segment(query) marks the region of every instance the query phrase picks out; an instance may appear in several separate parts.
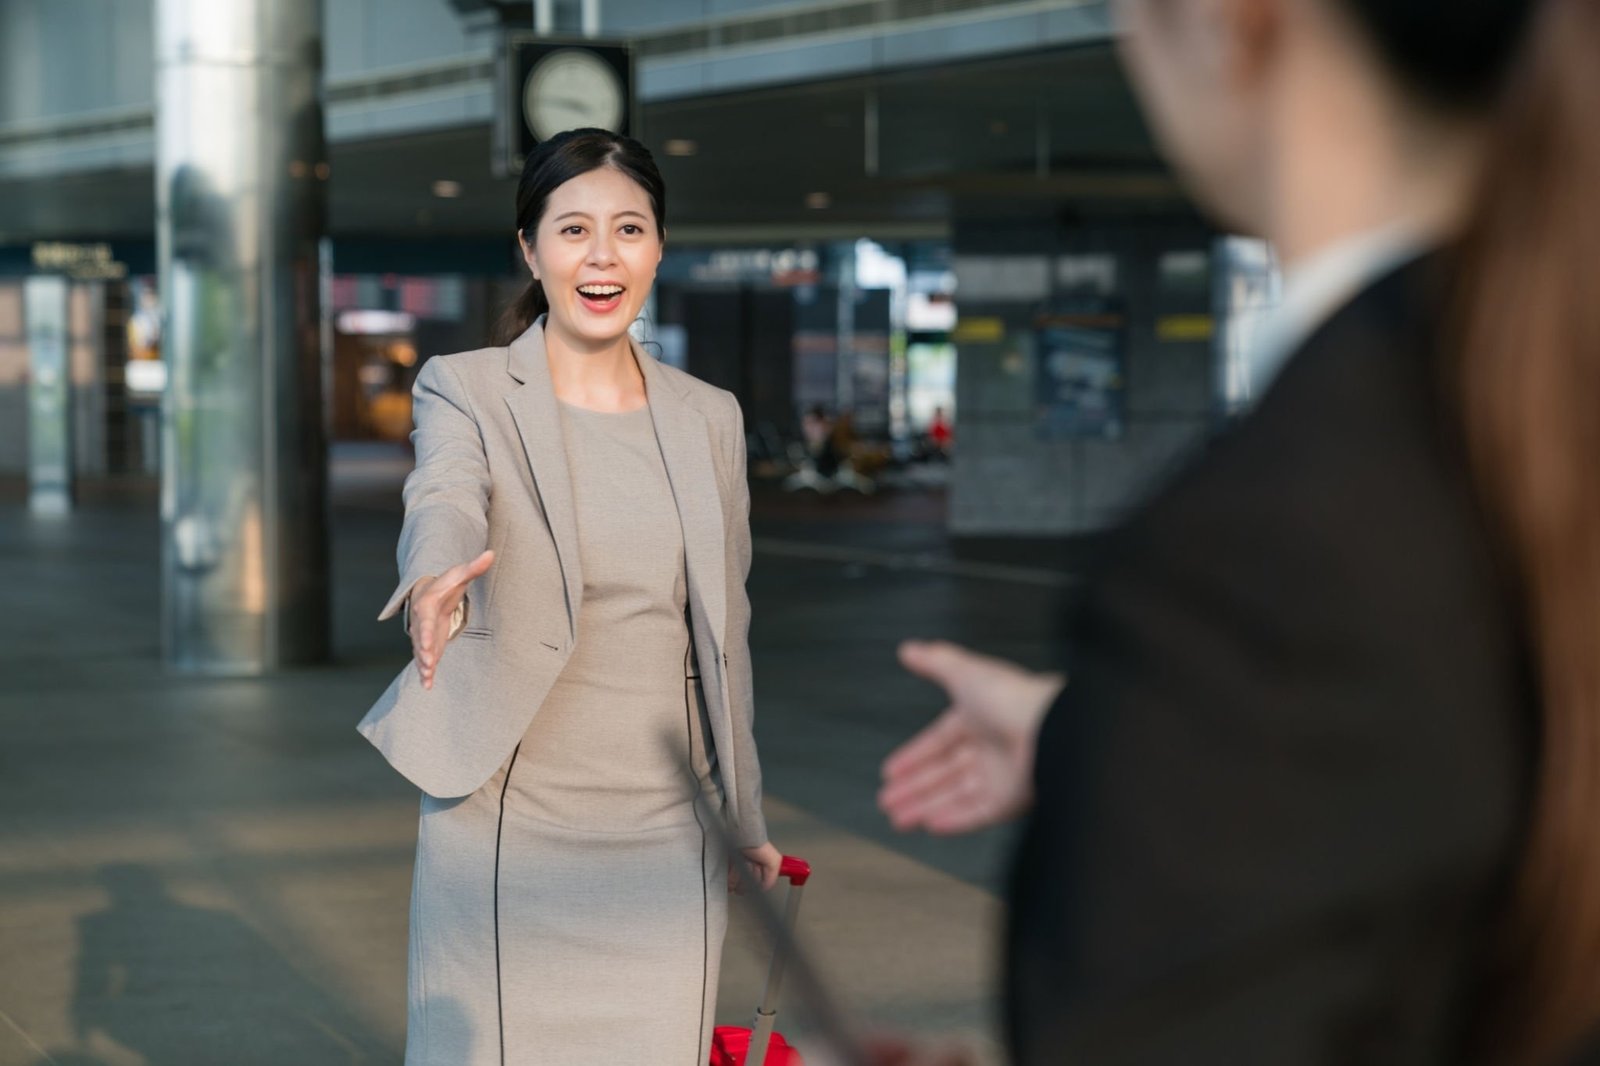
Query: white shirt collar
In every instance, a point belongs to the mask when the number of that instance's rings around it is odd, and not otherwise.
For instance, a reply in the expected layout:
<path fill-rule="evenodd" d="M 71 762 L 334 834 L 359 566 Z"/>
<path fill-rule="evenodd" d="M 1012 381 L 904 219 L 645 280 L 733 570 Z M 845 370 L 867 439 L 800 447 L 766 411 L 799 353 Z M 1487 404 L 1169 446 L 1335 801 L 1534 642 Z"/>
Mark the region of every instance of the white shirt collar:
<path fill-rule="evenodd" d="M 1369 285 L 1424 252 L 1429 243 L 1422 229 L 1410 221 L 1391 224 L 1337 241 L 1285 271 L 1281 301 L 1264 328 L 1250 365 L 1250 396 L 1260 398 L 1290 358 L 1324 323 Z"/>

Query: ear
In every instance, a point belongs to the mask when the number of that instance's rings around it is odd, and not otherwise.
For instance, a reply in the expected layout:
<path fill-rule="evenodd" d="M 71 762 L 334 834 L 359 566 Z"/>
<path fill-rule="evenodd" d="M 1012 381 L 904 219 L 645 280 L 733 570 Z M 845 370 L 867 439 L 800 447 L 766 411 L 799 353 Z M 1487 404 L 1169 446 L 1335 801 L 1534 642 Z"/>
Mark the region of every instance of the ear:
<path fill-rule="evenodd" d="M 517 237 L 522 256 L 533 277 L 537 281 L 540 277 L 534 245 L 529 242 L 519 230 Z"/>
<path fill-rule="evenodd" d="M 1219 30 L 1223 40 L 1221 73 L 1228 83 L 1238 86 L 1255 86 L 1264 79 L 1280 58 L 1287 5 L 1296 0 L 1221 0 L 1218 4 Z"/>

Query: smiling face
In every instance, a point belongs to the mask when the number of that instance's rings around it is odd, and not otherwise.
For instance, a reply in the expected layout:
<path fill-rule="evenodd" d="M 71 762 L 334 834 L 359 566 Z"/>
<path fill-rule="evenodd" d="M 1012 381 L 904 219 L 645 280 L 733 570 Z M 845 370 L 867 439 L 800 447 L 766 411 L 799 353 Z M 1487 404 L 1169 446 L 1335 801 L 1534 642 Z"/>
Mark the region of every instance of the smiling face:
<path fill-rule="evenodd" d="M 527 265 L 542 285 L 550 307 L 548 327 L 585 346 L 614 342 L 622 337 L 637 318 L 654 281 L 664 248 L 649 196 L 641 186 L 615 168 L 602 167 L 567 181 L 552 192 L 530 243 L 526 234 L 520 236 Z"/>

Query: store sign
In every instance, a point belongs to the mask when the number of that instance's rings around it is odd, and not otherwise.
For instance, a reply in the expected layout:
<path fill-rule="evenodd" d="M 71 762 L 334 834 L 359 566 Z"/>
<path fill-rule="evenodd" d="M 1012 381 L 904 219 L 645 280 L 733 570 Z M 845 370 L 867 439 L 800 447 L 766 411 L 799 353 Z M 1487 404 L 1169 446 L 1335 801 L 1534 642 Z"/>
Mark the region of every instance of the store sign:
<path fill-rule="evenodd" d="M 817 284 L 820 280 L 820 257 L 814 249 L 790 249 L 731 249 L 711 252 L 704 261 L 690 267 L 690 279 L 699 282 L 770 282 L 777 285 L 802 286 Z"/>
<path fill-rule="evenodd" d="M 115 259 L 110 245 L 105 243 L 79 244 L 60 242 L 39 242 L 31 246 L 31 257 L 34 268 L 41 273 L 63 274 L 75 280 L 119 280 L 127 277 L 128 269 L 126 264 Z"/>
<path fill-rule="evenodd" d="M 1124 430 L 1126 315 L 1117 301 L 1083 298 L 1036 322 L 1036 391 L 1041 435 L 1048 438 L 1094 437 L 1117 440 Z"/>

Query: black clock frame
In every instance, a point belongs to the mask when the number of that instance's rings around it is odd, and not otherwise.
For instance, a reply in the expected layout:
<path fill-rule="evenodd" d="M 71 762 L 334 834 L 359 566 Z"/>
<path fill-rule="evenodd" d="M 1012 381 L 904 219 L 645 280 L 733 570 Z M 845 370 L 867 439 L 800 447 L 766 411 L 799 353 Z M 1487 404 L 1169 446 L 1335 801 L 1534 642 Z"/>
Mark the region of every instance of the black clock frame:
<path fill-rule="evenodd" d="M 635 98 L 635 62 L 632 48 L 623 40 L 542 36 L 531 33 L 505 33 L 496 60 L 496 111 L 494 124 L 491 169 L 496 177 L 507 177 L 519 173 L 526 157 L 539 142 L 525 117 L 523 95 L 527 79 L 539 62 L 556 52 L 579 51 L 593 55 L 615 72 L 622 86 L 623 111 L 617 132 L 636 138 L 640 137 L 639 111 Z"/>

